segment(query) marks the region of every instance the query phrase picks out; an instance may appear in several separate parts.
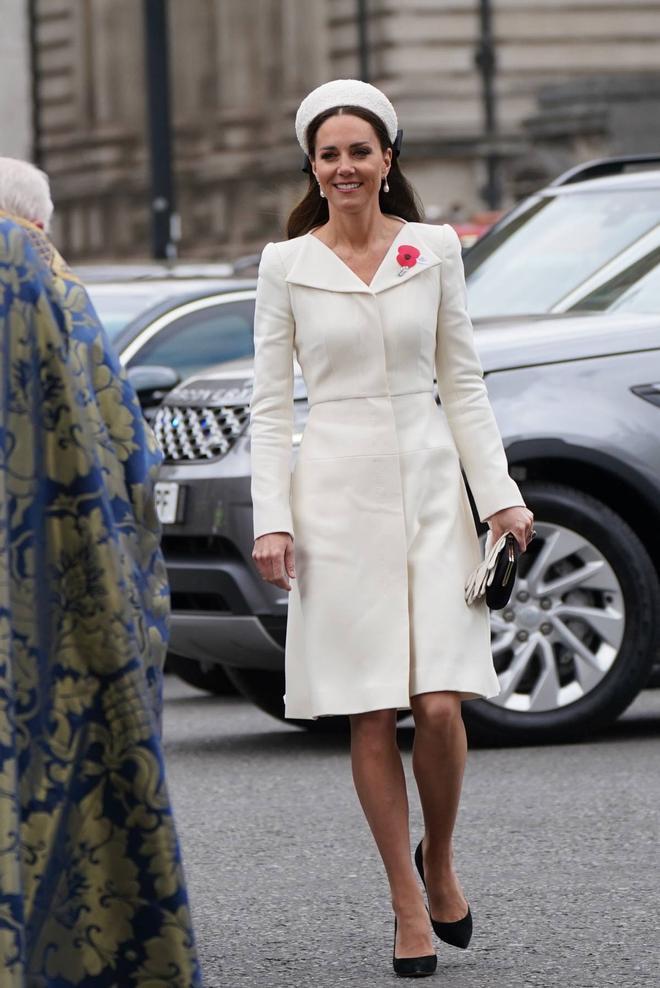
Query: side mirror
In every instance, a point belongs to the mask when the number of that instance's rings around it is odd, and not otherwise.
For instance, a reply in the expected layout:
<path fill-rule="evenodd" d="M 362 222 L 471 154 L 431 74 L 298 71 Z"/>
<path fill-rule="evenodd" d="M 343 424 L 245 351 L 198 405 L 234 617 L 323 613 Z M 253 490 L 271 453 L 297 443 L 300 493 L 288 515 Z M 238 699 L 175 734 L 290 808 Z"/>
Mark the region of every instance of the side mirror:
<path fill-rule="evenodd" d="M 127 375 L 137 393 L 140 403 L 144 409 L 154 408 L 160 403 L 167 393 L 175 387 L 180 381 L 180 377 L 174 369 L 168 366 L 160 365 L 138 365 L 128 369 Z"/>

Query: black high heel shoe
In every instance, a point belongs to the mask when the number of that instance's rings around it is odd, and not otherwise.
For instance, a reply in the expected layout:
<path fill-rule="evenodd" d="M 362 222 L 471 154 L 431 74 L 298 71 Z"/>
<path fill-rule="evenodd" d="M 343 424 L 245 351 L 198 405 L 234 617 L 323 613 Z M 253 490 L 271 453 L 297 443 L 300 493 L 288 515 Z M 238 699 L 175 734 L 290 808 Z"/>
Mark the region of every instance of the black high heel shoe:
<path fill-rule="evenodd" d="M 469 905 L 467 913 L 462 919 L 452 922 L 442 922 L 431 919 L 433 930 L 440 939 L 449 944 L 462 949 L 467 948 L 473 932 L 473 922 Z M 423 860 L 422 841 L 420 841 L 415 852 L 415 863 L 421 879 L 426 890 Z"/>
<path fill-rule="evenodd" d="M 402 977 L 423 977 L 432 975 L 435 971 L 437 966 L 437 957 L 435 954 L 406 958 L 397 958 L 395 954 L 396 945 L 397 921 L 395 916 L 393 958 L 393 967 L 397 976 Z"/>

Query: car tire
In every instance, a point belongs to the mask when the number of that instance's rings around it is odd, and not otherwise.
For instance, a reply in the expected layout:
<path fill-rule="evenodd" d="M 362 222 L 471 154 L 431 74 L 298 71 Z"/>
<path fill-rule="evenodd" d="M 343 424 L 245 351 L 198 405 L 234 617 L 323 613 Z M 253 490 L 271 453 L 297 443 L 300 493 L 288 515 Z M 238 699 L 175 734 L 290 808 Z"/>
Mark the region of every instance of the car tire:
<path fill-rule="evenodd" d="M 166 671 L 172 673 L 189 685 L 217 696 L 233 695 L 237 692 L 227 676 L 224 667 L 218 665 L 204 669 L 199 661 L 172 653 L 168 653 L 166 663 Z"/>
<path fill-rule="evenodd" d="M 227 675 L 237 691 L 261 710 L 278 720 L 294 726 L 301 727 L 312 733 L 327 734 L 347 734 L 349 729 L 348 717 L 321 717 L 315 720 L 285 719 L 283 696 L 285 689 L 285 678 L 284 671 L 227 667 Z"/>
<path fill-rule="evenodd" d="M 659 638 L 660 586 L 655 568 L 641 540 L 620 516 L 594 497 L 565 485 L 532 481 L 522 487 L 523 497 L 535 516 L 535 529 L 547 538 L 534 541 L 522 557 L 509 611 L 491 612 L 494 660 L 503 689 L 499 698 L 463 703 L 463 714 L 470 739 L 478 743 L 496 744 L 558 742 L 577 739 L 598 731 L 613 721 L 648 683 Z M 521 659 L 534 648 L 540 648 L 543 659 L 531 653 L 535 668 L 524 672 L 520 680 L 520 692 L 503 699 L 524 664 L 501 666 L 518 649 Z M 540 604 L 546 605 L 545 626 L 528 633 L 528 643 L 516 629 L 524 618 L 532 626 Z M 576 632 L 563 630 L 570 623 L 586 631 L 575 650 Z M 533 709 L 535 696 L 542 695 L 545 709 Z M 528 602 L 520 604 L 521 587 L 528 586 Z M 563 629 L 558 645 L 552 641 L 558 627 Z M 535 686 L 524 684 L 527 676 L 533 685 L 535 672 L 539 676 Z M 588 690 L 578 680 L 594 680 Z M 606 669 L 596 666 L 604 653 Z M 560 552 L 562 544 L 570 554 L 565 559 Z M 584 694 L 570 700 L 571 694 L 582 689 Z M 556 693 L 558 704 L 546 706 Z M 570 587 L 573 579 L 573 587 L 562 596 L 561 587 Z M 526 688 L 530 710 L 524 709 Z M 545 693 L 539 690 L 545 676 Z M 615 632 L 621 643 L 614 647 Z M 575 681 L 570 681 L 572 667 Z M 569 675 L 568 685 L 561 685 Z"/>

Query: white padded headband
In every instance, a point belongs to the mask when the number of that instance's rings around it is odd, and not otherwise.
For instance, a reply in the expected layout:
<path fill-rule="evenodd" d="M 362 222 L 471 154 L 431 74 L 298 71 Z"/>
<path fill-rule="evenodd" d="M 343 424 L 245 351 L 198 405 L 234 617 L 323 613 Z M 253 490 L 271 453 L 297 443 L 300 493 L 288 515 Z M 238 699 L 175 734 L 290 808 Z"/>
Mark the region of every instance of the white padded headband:
<path fill-rule="evenodd" d="M 301 103 L 296 114 L 295 127 L 298 141 L 305 154 L 309 154 L 306 137 L 308 126 L 315 117 L 326 110 L 339 106 L 359 106 L 374 113 L 384 123 L 390 141 L 394 142 L 397 135 L 398 123 L 396 113 L 391 102 L 379 89 L 368 83 L 353 79 L 338 79 L 321 85 L 308 94 Z"/>

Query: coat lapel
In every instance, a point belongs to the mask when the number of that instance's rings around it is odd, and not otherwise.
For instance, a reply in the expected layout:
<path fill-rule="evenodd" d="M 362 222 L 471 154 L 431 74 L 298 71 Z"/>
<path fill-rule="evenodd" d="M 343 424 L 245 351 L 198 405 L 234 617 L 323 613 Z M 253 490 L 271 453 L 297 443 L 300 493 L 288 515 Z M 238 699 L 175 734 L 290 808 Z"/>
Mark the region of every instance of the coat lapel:
<path fill-rule="evenodd" d="M 316 237 L 310 234 L 300 237 L 300 247 L 285 278 L 287 283 L 337 292 L 361 292 L 370 294 L 371 290 L 334 252 Z"/>
<path fill-rule="evenodd" d="M 401 228 L 375 274 L 370 285 L 366 285 L 334 252 L 315 236 L 308 234 L 300 237 L 300 245 L 285 279 L 287 283 L 336 292 L 375 294 L 406 282 L 427 270 L 441 263 L 441 259 L 432 251 L 419 235 L 418 224 L 409 223 Z M 400 275 L 400 266 L 397 262 L 397 254 L 401 246 L 412 246 L 421 252 L 415 264 Z"/>
<path fill-rule="evenodd" d="M 419 229 L 420 224 L 407 223 L 399 232 L 373 279 L 370 288 L 372 292 L 377 293 L 408 282 L 431 268 L 440 264 L 442 260 L 430 248 L 424 240 Z M 405 246 L 412 246 L 418 250 L 419 254 L 413 266 L 404 268 L 404 273 L 400 274 L 402 266 L 397 261 L 398 252 Z"/>

